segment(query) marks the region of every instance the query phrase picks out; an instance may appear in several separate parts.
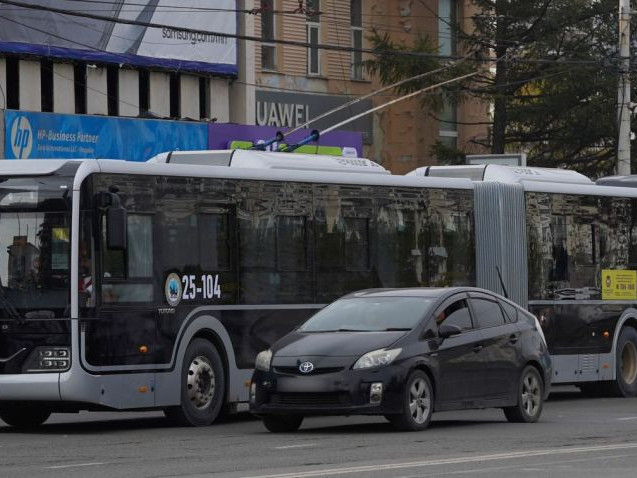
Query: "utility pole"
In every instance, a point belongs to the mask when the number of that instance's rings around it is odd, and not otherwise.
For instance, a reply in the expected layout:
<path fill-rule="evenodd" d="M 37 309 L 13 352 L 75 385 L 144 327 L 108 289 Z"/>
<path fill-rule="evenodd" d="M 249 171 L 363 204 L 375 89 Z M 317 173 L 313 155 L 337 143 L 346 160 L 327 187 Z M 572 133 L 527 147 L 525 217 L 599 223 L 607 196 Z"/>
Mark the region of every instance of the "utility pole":
<path fill-rule="evenodd" d="M 618 110 L 619 132 L 617 154 L 617 175 L 629 175 L 631 171 L 631 107 L 630 84 L 630 19 L 631 15 L 630 4 L 630 0 L 619 0 L 619 54 L 620 58 L 619 67 L 620 72 L 619 76 L 618 93 Z"/>

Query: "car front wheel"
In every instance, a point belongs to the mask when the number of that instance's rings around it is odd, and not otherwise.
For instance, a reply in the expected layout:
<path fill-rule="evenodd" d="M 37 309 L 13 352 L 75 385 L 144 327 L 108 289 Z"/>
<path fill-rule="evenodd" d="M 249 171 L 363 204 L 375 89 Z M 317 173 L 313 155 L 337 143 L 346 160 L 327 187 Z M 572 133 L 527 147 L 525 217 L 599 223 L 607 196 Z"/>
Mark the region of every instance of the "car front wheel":
<path fill-rule="evenodd" d="M 267 430 L 271 432 L 280 433 L 292 432 L 298 430 L 303 420 L 303 416 L 290 415 L 290 416 L 272 416 L 263 416 L 263 423 Z"/>
<path fill-rule="evenodd" d="M 403 409 L 402 413 L 393 415 L 386 415 L 387 419 L 398 429 L 406 431 L 418 431 L 426 429 L 430 422 L 433 411 L 434 398 L 433 389 L 429 378 L 423 371 L 415 370 L 409 377 L 406 382 L 403 400 Z"/>
<path fill-rule="evenodd" d="M 539 373 L 535 367 L 531 366 L 526 366 L 521 375 L 518 386 L 517 399 L 517 405 L 503 408 L 507 421 L 519 423 L 529 423 L 536 422 L 540 417 L 543 406 L 543 384 Z"/>

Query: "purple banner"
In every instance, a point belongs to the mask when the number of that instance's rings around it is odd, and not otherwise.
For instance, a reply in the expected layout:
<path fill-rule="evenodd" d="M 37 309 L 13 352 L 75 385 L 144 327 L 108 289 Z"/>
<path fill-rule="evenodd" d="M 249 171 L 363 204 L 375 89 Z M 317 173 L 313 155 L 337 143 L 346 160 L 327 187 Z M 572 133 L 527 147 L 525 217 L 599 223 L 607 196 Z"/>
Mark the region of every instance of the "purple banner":
<path fill-rule="evenodd" d="M 208 149 L 217 149 L 228 149 L 231 142 L 236 141 L 248 141 L 254 143 L 261 141 L 267 141 L 276 135 L 278 130 L 285 134 L 286 128 L 282 128 L 263 126 L 233 124 L 221 123 L 214 123 L 209 125 Z M 320 138 L 317 142 L 308 143 L 308 146 L 333 146 L 343 148 L 355 148 L 358 157 L 362 157 L 362 133 L 349 131 L 333 131 Z M 310 129 L 302 129 L 285 138 L 285 144 L 291 145 L 296 143 L 309 136 L 312 130 Z"/>

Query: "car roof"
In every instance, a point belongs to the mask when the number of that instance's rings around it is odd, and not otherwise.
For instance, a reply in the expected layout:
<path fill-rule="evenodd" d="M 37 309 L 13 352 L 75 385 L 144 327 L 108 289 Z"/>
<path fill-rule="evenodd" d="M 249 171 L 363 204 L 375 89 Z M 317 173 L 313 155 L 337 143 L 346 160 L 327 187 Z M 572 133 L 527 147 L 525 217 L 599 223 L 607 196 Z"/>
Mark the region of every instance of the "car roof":
<path fill-rule="evenodd" d="M 369 289 L 352 292 L 342 298 L 369 297 L 425 297 L 435 299 L 450 296 L 457 293 L 468 292 L 479 292 L 488 294 L 494 296 L 498 295 L 483 289 L 472 287 L 442 287 L 438 288 L 432 287 L 418 287 L 416 288 L 395 288 L 373 289 Z"/>

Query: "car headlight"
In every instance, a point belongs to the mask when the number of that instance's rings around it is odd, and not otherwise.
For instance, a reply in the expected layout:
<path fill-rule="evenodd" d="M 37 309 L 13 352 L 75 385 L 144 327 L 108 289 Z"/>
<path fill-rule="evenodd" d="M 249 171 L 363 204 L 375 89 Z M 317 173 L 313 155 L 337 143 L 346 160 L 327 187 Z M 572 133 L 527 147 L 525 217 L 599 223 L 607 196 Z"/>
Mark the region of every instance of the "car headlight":
<path fill-rule="evenodd" d="M 255 364 L 255 368 L 266 372 L 270 370 L 270 365 L 272 357 L 272 351 L 268 349 L 259 353 L 256 358 Z"/>
<path fill-rule="evenodd" d="M 402 349 L 399 348 L 389 350 L 383 349 L 370 352 L 360 357 L 353 366 L 353 369 L 360 369 L 383 366 L 391 363 L 400 353 Z"/>

